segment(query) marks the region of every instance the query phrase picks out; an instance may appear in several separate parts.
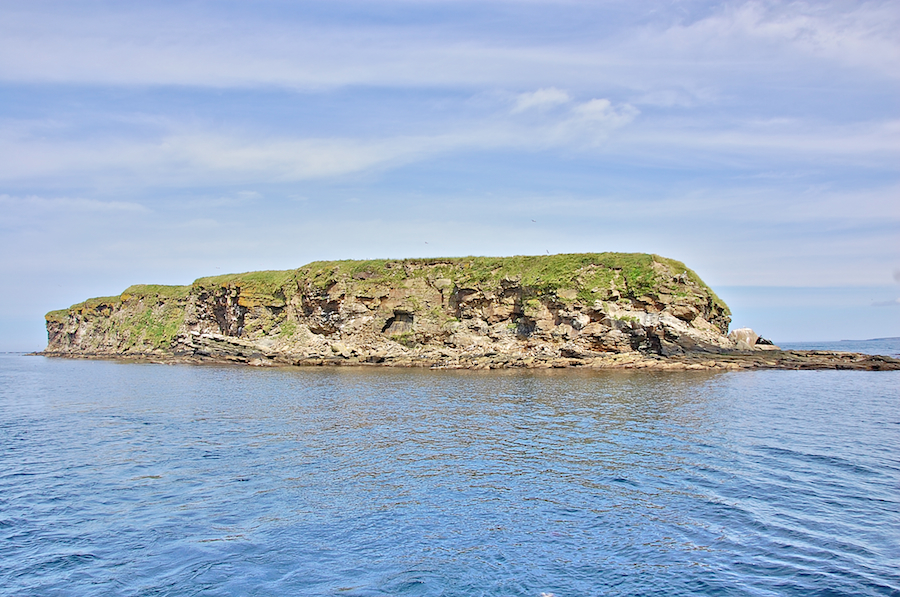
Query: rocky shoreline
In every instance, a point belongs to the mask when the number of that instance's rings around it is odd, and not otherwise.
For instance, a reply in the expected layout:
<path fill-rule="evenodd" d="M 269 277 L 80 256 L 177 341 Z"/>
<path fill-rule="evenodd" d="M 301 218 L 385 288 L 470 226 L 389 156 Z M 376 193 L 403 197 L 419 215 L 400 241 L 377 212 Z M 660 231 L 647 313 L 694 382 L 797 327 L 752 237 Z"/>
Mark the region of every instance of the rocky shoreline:
<path fill-rule="evenodd" d="M 834 351 L 796 351 L 740 352 L 716 354 L 702 353 L 688 353 L 667 357 L 631 352 L 589 357 L 577 357 L 517 356 L 474 353 L 454 356 L 426 354 L 363 359 L 337 356 L 323 357 L 316 356 L 296 357 L 247 351 L 228 352 L 219 350 L 201 351 L 192 354 L 136 353 L 113 355 L 106 353 L 65 353 L 49 351 L 32 353 L 39 356 L 82 359 L 109 360 L 166 364 L 223 364 L 262 367 L 385 367 L 476 370 L 521 369 L 562 369 L 613 370 L 617 369 L 734 371 L 770 369 L 793 370 L 827 370 L 900 371 L 900 360 L 888 356 Z"/>
<path fill-rule="evenodd" d="M 589 253 L 564 255 L 315 262 L 294 270 L 253 272 L 202 278 L 187 286 L 135 285 L 118 296 L 95 298 L 46 315 L 48 338 L 46 356 L 135 360 L 174 363 L 237 363 L 259 366 L 367 365 L 456 369 L 546 368 L 633 369 L 899 369 L 900 361 L 887 357 L 820 351 L 783 351 L 748 328 L 729 331 L 730 310 L 696 274 L 681 262 L 650 254 Z"/>

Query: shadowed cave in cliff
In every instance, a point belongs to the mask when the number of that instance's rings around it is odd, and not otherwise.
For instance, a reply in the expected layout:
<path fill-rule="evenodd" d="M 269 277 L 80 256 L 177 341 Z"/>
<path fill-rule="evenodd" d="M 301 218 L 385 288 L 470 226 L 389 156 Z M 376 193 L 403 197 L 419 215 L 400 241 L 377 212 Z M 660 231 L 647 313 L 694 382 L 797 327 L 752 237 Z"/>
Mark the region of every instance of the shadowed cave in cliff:
<path fill-rule="evenodd" d="M 394 335 L 407 333 L 412 331 L 413 327 L 414 318 L 413 314 L 402 311 L 395 311 L 394 316 L 388 319 L 382 329 L 382 333 L 389 335 Z"/>

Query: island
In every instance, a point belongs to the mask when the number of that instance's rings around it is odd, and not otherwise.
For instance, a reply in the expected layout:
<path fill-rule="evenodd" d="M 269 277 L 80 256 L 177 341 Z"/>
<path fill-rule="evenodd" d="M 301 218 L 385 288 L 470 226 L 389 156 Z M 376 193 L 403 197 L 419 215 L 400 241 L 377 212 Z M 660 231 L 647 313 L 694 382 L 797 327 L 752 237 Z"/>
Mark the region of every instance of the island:
<path fill-rule="evenodd" d="M 363 365 L 479 369 L 509 368 L 788 369 L 834 369 L 899 370 L 900 361 L 889 357 L 825 351 L 783 351 L 747 328 L 729 332 L 730 310 L 696 273 L 678 261 L 656 255 L 635 253 L 582 253 L 533 256 L 316 261 L 293 270 L 252 272 L 200 278 L 186 286 L 134 285 L 118 296 L 95 298 L 46 315 L 48 346 L 42 355 L 83 358 L 112 358 L 177 363 L 241 363 L 258 366 L 323 365 Z"/>

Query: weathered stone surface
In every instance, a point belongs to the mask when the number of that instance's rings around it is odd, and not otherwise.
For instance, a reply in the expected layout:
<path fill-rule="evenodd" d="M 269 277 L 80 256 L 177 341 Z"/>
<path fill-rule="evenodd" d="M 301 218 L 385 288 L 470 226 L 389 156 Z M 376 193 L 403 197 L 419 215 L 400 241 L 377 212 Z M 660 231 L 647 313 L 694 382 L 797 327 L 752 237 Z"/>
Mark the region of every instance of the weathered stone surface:
<path fill-rule="evenodd" d="M 739 328 L 729 332 L 728 338 L 736 342 L 742 342 L 748 346 L 754 346 L 760 337 L 750 328 Z"/>
<path fill-rule="evenodd" d="M 740 328 L 730 331 L 727 337 L 735 343 L 740 350 L 781 350 L 776 346 L 772 342 L 760 336 L 750 328 Z"/>
<path fill-rule="evenodd" d="M 316 263 L 285 272 L 257 272 L 200 279 L 185 287 L 134 286 L 117 297 L 97 298 L 47 315 L 48 343 L 46 355 L 97 358 L 131 358 L 176 362 L 239 362 L 256 366 L 366 364 L 460 368 L 552 367 L 717 369 L 776 368 L 836 368 L 891 369 L 900 361 L 835 353 L 783 352 L 748 328 L 727 334 L 729 310 L 701 280 L 681 263 L 656 256 L 636 254 L 583 254 L 534 257 L 437 259 Z"/>

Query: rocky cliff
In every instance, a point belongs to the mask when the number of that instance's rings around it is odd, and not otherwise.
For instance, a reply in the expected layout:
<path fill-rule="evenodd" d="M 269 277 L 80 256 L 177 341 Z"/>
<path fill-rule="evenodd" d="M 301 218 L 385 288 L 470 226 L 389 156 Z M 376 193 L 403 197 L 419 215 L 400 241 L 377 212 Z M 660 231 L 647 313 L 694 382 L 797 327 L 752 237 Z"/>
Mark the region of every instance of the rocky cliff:
<path fill-rule="evenodd" d="M 533 256 L 315 262 L 294 270 L 256 272 L 201 278 L 188 286 L 136 285 L 115 297 L 96 298 L 46 315 L 49 343 L 44 355 L 134 357 L 165 360 L 246 362 L 252 364 L 339 364 L 370 363 L 470 368 L 634 364 L 668 361 L 703 363 L 699 358 L 773 348 L 755 335 L 728 335 L 729 309 L 697 275 L 680 262 L 654 255 L 604 253 Z"/>

